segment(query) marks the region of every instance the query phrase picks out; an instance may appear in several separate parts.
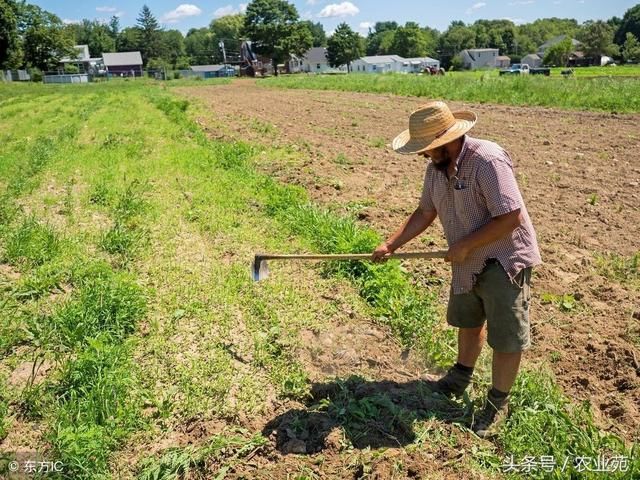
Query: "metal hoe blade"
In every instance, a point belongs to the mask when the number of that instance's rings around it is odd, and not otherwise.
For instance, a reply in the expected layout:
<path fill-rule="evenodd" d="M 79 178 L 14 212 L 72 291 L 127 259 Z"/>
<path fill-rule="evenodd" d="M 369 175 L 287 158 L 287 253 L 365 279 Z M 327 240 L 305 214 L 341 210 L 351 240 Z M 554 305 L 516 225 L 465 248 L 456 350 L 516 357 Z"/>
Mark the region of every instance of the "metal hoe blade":
<path fill-rule="evenodd" d="M 268 277 L 269 273 L 267 262 L 261 255 L 256 255 L 252 264 L 252 277 L 254 281 L 258 281 L 266 279 Z"/>

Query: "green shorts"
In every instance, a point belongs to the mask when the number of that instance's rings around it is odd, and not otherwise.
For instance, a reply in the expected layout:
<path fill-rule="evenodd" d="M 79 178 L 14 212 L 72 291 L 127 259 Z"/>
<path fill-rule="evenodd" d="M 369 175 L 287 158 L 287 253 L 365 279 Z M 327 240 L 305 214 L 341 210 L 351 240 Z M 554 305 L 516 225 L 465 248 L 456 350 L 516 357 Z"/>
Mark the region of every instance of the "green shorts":
<path fill-rule="evenodd" d="M 528 267 L 521 270 L 512 283 L 499 261 L 490 261 L 478 276 L 472 290 L 462 294 L 450 294 L 447 315 L 447 323 L 452 326 L 460 328 L 476 328 L 482 326 L 487 320 L 487 341 L 491 348 L 500 352 L 518 352 L 530 348 L 531 344 L 530 337 L 529 306 L 531 297 L 530 282 L 532 268 Z"/>

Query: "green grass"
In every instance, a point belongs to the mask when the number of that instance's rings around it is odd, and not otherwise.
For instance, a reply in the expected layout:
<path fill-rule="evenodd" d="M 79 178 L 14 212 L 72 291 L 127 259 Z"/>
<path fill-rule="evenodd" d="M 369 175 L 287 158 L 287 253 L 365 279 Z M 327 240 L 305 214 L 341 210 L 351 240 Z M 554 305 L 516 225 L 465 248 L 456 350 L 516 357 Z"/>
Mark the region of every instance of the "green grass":
<path fill-rule="evenodd" d="M 619 77 L 605 78 L 581 78 L 567 79 L 555 77 L 528 76 L 514 77 L 499 77 L 493 72 L 477 73 L 473 72 L 443 76 L 423 76 L 392 74 L 369 75 L 365 74 L 298 76 L 283 76 L 266 79 L 258 84 L 269 87 L 351 91 L 394 94 L 406 96 L 412 96 L 483 103 L 494 103 L 527 106 L 539 106 L 586 110 L 626 112 L 631 113 L 640 111 L 640 79 Z"/>
<path fill-rule="evenodd" d="M 0 170 L 9 180 L 2 195 L 29 208 L 30 217 L 15 207 L 0 228 L 0 250 L 5 257 L 10 244 L 21 277 L 0 282 L 0 424 L 21 411 L 25 422 L 36 422 L 45 429 L 44 440 L 53 458 L 64 460 L 68 478 L 119 477 L 116 462 L 139 444 L 148 445 L 189 424 L 263 414 L 266 398 L 308 400 L 311 377 L 299 359 L 300 331 L 329 329 L 327 318 L 344 318 L 343 305 L 324 301 L 320 295 L 341 292 L 345 303 L 387 327 L 399 343 L 434 363 L 448 366 L 454 355 L 453 331 L 444 327 L 436 293 L 417 286 L 399 263 L 337 263 L 311 269 L 275 265 L 270 280 L 255 285 L 248 276 L 248 262 L 256 249 L 325 252 L 370 252 L 380 240 L 379 233 L 358 225 L 354 215 L 340 216 L 335 210 L 312 203 L 303 189 L 278 183 L 254 169 L 260 152 L 248 144 L 211 141 L 192 119 L 193 105 L 157 87 L 121 82 L 117 88 L 109 84 L 53 89 L 21 90 L 20 104 L 41 113 L 28 119 L 28 125 L 1 123 L 16 138 L 32 127 L 34 139 L 55 136 L 45 160 L 29 171 L 23 153 L 34 149 L 33 141 L 12 141 L 3 146 Z M 508 429 L 493 448 L 471 441 L 479 463 L 495 474 L 503 454 L 590 455 L 599 450 L 631 453 L 617 437 L 599 431 L 587 406 L 570 402 L 559 392 L 549 373 L 524 371 L 514 390 L 515 410 Z M 227 430 L 192 447 L 172 448 L 133 467 L 140 478 L 174 478 L 189 469 L 193 475 L 224 474 L 267 442 L 260 434 Z M 381 418 L 388 419 L 396 429 L 415 429 L 417 442 L 437 442 L 436 448 L 455 448 L 433 418 L 428 429 L 414 413 L 398 407 L 384 394 L 355 397 L 345 388 L 332 403 L 323 406 L 356 441 Z M 22 362 L 22 352 L 53 360 L 56 366 L 43 382 L 12 392 L 3 387 L 3 372 Z M 104 239 L 118 221 L 125 232 L 144 232 L 146 248 L 105 248 Z M 68 197 L 73 215 L 57 215 L 54 229 L 47 221 L 56 214 L 41 201 L 48 196 L 63 207 Z M 74 108 L 68 111 L 73 134 L 63 133 L 48 117 L 62 114 L 72 99 Z M 28 188 L 10 188 L 24 172 L 35 172 Z M 136 117 L 124 126 L 119 120 L 123 105 Z M 100 92 L 100 108 L 88 117 L 84 108 L 95 103 L 95 92 Z M 39 185 L 43 179 L 61 188 L 54 194 Z M 60 248 L 49 248 L 50 236 L 62 242 Z M 130 252 L 127 263 L 118 261 L 123 252 Z"/>

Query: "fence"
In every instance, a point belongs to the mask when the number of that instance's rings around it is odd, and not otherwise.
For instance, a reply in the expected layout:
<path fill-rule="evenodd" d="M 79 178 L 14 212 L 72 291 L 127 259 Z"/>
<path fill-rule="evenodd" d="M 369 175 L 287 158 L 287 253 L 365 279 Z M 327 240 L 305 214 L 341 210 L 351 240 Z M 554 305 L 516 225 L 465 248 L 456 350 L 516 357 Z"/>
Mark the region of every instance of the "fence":
<path fill-rule="evenodd" d="M 80 83 L 89 83 L 91 77 L 87 74 L 52 74 L 54 75 L 44 74 L 43 79 L 44 83 L 71 83 L 75 84 Z"/>

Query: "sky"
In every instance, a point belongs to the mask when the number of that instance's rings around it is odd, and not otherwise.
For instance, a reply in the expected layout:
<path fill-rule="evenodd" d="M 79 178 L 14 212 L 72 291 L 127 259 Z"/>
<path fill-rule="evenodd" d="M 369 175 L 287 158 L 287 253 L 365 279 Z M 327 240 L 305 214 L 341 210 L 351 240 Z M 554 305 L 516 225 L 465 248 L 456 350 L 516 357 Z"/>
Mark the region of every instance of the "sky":
<path fill-rule="evenodd" d="M 330 34 L 338 24 L 344 21 L 364 35 L 376 21 L 393 20 L 401 24 L 411 21 L 444 31 L 453 19 L 471 23 L 478 19 L 496 19 L 507 18 L 517 23 L 527 23 L 539 18 L 552 17 L 575 18 L 580 22 L 591 19 L 607 19 L 613 16 L 622 17 L 627 9 L 637 4 L 639 0 L 456 0 L 443 1 L 414 0 L 294 0 L 301 18 L 323 23 L 326 32 Z M 165 28 L 181 30 L 185 34 L 189 29 L 207 26 L 213 19 L 224 15 L 243 11 L 247 4 L 229 0 L 92 0 L 75 1 L 62 0 L 27 0 L 55 14 L 67 22 L 76 22 L 84 18 L 106 20 L 113 15 L 118 15 L 122 27 L 134 25 L 142 5 L 146 3 Z"/>

